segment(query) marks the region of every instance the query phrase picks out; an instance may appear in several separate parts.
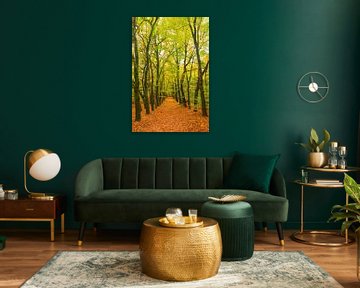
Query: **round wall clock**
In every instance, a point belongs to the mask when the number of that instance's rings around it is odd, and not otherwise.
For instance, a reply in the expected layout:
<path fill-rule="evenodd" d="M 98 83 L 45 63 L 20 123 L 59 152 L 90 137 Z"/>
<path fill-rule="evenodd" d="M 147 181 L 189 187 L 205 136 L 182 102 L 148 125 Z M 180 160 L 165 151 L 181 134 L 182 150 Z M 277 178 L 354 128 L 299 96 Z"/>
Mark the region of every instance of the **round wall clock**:
<path fill-rule="evenodd" d="M 305 101 L 309 103 L 318 103 L 325 99 L 329 91 L 329 82 L 327 78 L 323 74 L 319 72 L 308 72 L 301 77 L 298 83 L 297 88 L 298 93 L 301 98 Z"/>

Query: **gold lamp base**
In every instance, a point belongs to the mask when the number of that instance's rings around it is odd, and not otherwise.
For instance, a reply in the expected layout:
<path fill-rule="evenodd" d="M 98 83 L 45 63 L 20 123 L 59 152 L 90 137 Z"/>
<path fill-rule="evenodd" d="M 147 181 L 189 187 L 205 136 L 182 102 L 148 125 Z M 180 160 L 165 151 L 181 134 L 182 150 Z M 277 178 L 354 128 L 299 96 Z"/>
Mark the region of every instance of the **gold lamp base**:
<path fill-rule="evenodd" d="M 46 193 L 40 193 L 30 192 L 29 194 L 29 198 L 39 200 L 54 200 L 55 195 L 44 194 Z"/>

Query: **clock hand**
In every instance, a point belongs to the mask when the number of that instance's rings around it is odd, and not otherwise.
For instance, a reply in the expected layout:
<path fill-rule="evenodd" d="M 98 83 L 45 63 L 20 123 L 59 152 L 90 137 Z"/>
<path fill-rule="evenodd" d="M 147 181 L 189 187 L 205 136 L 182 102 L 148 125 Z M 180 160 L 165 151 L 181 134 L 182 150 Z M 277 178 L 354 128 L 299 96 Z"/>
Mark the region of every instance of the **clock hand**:
<path fill-rule="evenodd" d="M 314 76 L 310 76 L 310 80 L 311 82 L 309 86 L 313 88 L 311 89 L 315 90 L 310 92 L 315 92 L 317 90 L 315 84 L 313 77 Z"/>
<path fill-rule="evenodd" d="M 320 97 L 321 99 L 324 98 L 323 95 L 320 94 L 318 90 L 316 92 Z"/>
<path fill-rule="evenodd" d="M 314 84 L 315 83 L 313 79 L 313 76 L 310 76 L 311 80 L 311 86 L 312 86 L 315 91 L 316 89 L 316 88 Z"/>

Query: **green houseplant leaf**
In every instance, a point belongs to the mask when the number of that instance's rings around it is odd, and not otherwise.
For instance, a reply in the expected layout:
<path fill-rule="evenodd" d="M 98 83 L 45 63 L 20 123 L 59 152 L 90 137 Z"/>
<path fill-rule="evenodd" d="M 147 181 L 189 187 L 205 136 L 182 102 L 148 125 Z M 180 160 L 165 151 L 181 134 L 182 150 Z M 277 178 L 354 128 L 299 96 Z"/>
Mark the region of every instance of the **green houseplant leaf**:
<path fill-rule="evenodd" d="M 357 183 L 352 177 L 345 173 L 344 174 L 344 186 L 346 193 L 356 202 L 345 205 L 335 205 L 332 207 L 331 216 L 328 221 L 342 221 L 341 231 L 343 232 L 348 229 L 353 225 L 360 222 L 360 187 Z M 357 229 L 360 229 L 360 225 Z"/>
<path fill-rule="evenodd" d="M 316 143 L 314 144 L 318 144 L 319 139 L 318 136 L 318 135 L 315 129 L 313 128 L 311 128 L 311 133 L 310 131 L 311 139 Z"/>
<path fill-rule="evenodd" d="M 327 144 L 330 139 L 330 133 L 327 131 L 329 130 L 323 129 L 324 140 L 320 141 L 318 134 L 314 128 L 311 128 L 310 133 L 309 139 L 308 143 L 294 143 L 301 146 L 305 149 L 310 152 L 323 152 L 326 144 Z"/>
<path fill-rule="evenodd" d="M 325 128 L 323 131 L 324 137 L 324 141 L 326 145 L 327 141 L 328 143 L 330 139 L 330 134 Z"/>
<path fill-rule="evenodd" d="M 347 174 L 345 172 L 344 185 L 345 189 L 347 194 L 357 203 L 360 205 L 360 188 L 359 184 L 357 184 L 355 180 Z"/>

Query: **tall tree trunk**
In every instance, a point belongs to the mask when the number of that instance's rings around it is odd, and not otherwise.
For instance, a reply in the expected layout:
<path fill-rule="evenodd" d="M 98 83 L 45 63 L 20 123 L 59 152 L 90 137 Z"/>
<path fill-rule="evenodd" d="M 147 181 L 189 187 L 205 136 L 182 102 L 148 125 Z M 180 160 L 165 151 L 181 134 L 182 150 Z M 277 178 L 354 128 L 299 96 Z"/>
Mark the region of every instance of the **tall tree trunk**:
<path fill-rule="evenodd" d="M 140 121 L 141 119 L 141 113 L 140 94 L 139 73 L 139 63 L 138 46 L 136 34 L 137 29 L 136 18 L 137 17 L 132 17 L 132 31 L 133 49 L 134 69 L 133 73 L 134 81 L 133 79 L 134 93 L 135 113 L 135 121 Z"/>
<path fill-rule="evenodd" d="M 204 75 L 208 69 L 209 63 L 208 61 L 204 69 L 201 74 L 201 85 L 199 85 L 201 94 L 199 95 L 201 95 L 202 113 L 203 116 L 208 116 L 205 97 L 205 92 L 203 83 L 203 79 Z"/>
<path fill-rule="evenodd" d="M 182 101 L 180 89 L 180 62 L 178 50 L 176 48 L 175 54 L 175 58 L 174 56 L 176 71 L 175 76 L 175 80 L 176 86 L 175 84 L 176 90 L 176 101 L 180 104 L 182 104 Z"/>
<path fill-rule="evenodd" d="M 155 105 L 157 108 L 160 104 L 159 101 L 159 96 L 160 90 L 159 92 L 160 76 L 160 65 L 159 52 L 157 49 L 156 54 L 156 72 L 155 89 Z"/>
<path fill-rule="evenodd" d="M 181 102 L 185 108 L 186 107 L 187 107 L 185 94 L 184 87 L 185 73 L 187 72 L 183 72 L 180 80 L 180 92 Z"/>
<path fill-rule="evenodd" d="M 198 98 L 199 86 L 199 82 L 197 78 L 197 82 L 194 94 L 194 111 L 196 112 L 198 108 Z"/>
<path fill-rule="evenodd" d="M 180 80 L 180 88 L 182 103 L 184 107 L 187 107 L 186 98 L 184 88 L 184 82 L 187 71 L 187 67 L 191 60 L 192 55 L 188 57 L 188 42 L 186 39 L 184 42 L 184 54 L 183 65 L 183 69 L 182 74 Z"/>
<path fill-rule="evenodd" d="M 192 76 L 193 62 L 192 60 L 191 63 L 191 64 L 189 73 L 186 73 L 187 90 L 187 94 L 188 100 L 187 99 L 188 104 L 188 108 L 191 109 L 191 97 L 190 88 Z"/>
<path fill-rule="evenodd" d="M 148 96 L 148 75 L 150 63 L 150 46 L 157 21 L 158 21 L 159 17 L 155 17 L 153 20 L 154 16 L 149 22 L 150 22 L 150 27 L 151 27 L 147 41 L 146 45 L 145 54 L 144 75 L 143 80 L 144 78 L 143 87 L 143 99 L 146 112 L 146 114 L 150 114 L 150 110 Z"/>
<path fill-rule="evenodd" d="M 151 111 L 154 111 L 155 110 L 154 106 L 155 102 L 154 97 L 154 74 L 151 60 L 150 63 L 150 99 Z"/>
<path fill-rule="evenodd" d="M 198 17 L 194 17 L 192 24 L 189 17 L 188 22 L 191 32 L 194 43 L 197 61 L 198 71 L 198 87 L 200 91 L 201 102 L 202 106 L 202 115 L 204 116 L 208 116 L 206 105 L 204 89 L 203 82 L 203 75 L 201 59 L 200 55 L 199 38 L 199 33 L 201 21 L 201 17 L 199 22 L 196 21 Z"/>

